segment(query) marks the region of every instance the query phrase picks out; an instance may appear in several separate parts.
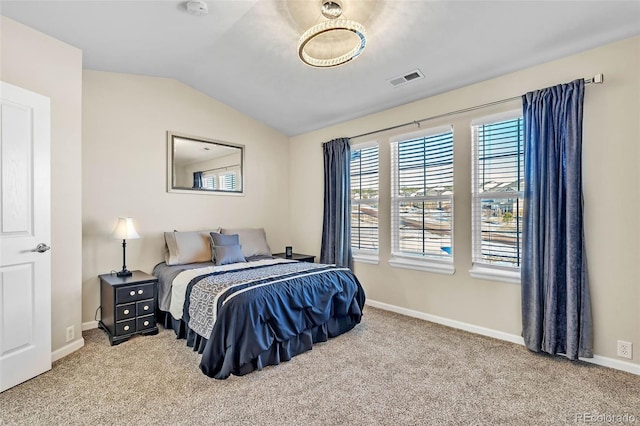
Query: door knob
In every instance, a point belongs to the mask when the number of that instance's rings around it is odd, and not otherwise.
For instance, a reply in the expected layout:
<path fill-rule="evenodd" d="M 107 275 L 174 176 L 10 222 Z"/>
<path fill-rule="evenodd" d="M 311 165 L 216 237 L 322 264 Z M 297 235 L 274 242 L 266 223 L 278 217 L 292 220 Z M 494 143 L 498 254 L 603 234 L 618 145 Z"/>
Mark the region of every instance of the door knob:
<path fill-rule="evenodd" d="M 39 243 L 41 244 L 38 244 L 34 251 L 39 253 L 43 253 L 51 249 L 51 247 L 43 243 Z"/>

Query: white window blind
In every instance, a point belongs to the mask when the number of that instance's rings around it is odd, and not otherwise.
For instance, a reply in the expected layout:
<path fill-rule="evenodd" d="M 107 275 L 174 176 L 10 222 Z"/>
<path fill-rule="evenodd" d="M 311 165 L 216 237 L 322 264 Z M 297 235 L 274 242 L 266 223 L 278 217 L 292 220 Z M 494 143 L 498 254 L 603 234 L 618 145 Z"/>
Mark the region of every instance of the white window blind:
<path fill-rule="evenodd" d="M 518 271 L 520 267 L 522 243 L 522 225 L 524 178 L 523 171 L 524 156 L 523 145 L 524 139 L 522 114 L 519 110 L 502 116 L 485 118 L 472 123 L 473 174 L 472 179 L 473 205 L 472 209 L 473 265 L 498 269 Z"/>
<path fill-rule="evenodd" d="M 392 236 L 392 257 L 407 257 L 415 260 L 420 259 L 427 262 L 437 262 L 452 263 L 453 255 L 453 132 L 450 126 L 402 136 L 391 143 L 392 179 L 392 222 L 391 226 Z"/>
<path fill-rule="evenodd" d="M 214 190 L 218 189 L 217 181 L 217 177 L 214 175 L 208 175 L 203 178 L 203 186 L 205 189 L 209 189 Z"/>
<path fill-rule="evenodd" d="M 359 252 L 372 253 L 377 253 L 379 246 L 378 198 L 379 194 L 379 151 L 377 143 L 373 144 L 354 145 L 351 150 L 350 172 L 351 190 L 351 246 L 355 257 Z"/>
<path fill-rule="evenodd" d="M 237 189 L 237 177 L 236 172 L 226 172 L 219 175 L 220 189 L 228 191 L 233 191 Z"/>
<path fill-rule="evenodd" d="M 239 173 L 235 170 L 230 171 L 216 172 L 206 172 L 203 177 L 203 188 L 211 190 L 235 191 L 239 190 L 238 186 L 239 178 Z"/>

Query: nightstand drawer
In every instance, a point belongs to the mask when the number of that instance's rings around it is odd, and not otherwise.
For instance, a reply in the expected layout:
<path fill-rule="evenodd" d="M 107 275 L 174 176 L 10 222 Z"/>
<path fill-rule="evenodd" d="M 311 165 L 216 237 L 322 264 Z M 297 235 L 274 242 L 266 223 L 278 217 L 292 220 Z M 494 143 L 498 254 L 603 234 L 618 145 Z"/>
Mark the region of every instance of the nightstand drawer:
<path fill-rule="evenodd" d="M 118 322 L 115 325 L 115 334 L 116 336 L 134 333 L 136 332 L 136 322 L 135 318 L 130 320 Z"/>
<path fill-rule="evenodd" d="M 140 301 L 136 303 L 136 315 L 139 316 L 147 315 L 155 313 L 154 312 L 154 302 L 153 298 L 148 300 Z"/>
<path fill-rule="evenodd" d="M 129 304 L 121 305 L 116 306 L 116 311 L 115 320 L 118 321 L 125 320 L 136 316 L 136 305 L 134 302 Z"/>
<path fill-rule="evenodd" d="M 153 282 L 148 284 L 145 284 L 133 286 L 129 286 L 116 289 L 116 304 L 121 304 L 154 297 L 154 286 Z"/>
<path fill-rule="evenodd" d="M 146 329 L 150 329 L 155 327 L 156 324 L 154 315 L 149 315 L 147 316 L 139 317 L 136 319 L 137 323 L 137 331 L 142 331 Z"/>

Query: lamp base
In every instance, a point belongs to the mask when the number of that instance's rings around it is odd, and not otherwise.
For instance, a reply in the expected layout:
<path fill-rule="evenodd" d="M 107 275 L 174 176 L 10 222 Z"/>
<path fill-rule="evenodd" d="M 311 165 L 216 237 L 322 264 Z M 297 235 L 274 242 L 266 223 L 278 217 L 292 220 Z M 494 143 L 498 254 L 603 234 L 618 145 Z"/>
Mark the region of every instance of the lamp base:
<path fill-rule="evenodd" d="M 128 277 L 132 276 L 132 272 L 128 270 L 124 269 L 120 271 L 115 274 L 119 277 Z"/>

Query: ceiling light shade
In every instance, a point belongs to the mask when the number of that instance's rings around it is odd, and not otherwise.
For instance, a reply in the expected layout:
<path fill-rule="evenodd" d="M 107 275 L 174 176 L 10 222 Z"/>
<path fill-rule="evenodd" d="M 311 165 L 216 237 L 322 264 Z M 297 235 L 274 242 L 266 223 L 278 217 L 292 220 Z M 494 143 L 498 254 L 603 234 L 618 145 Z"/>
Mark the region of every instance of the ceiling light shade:
<path fill-rule="evenodd" d="M 366 30 L 362 24 L 348 19 L 337 19 L 342 13 L 341 6 L 334 1 L 324 1 L 321 13 L 330 19 L 313 26 L 303 33 L 298 42 L 298 55 L 305 64 L 315 67 L 334 67 L 350 61 L 359 56 L 366 46 Z M 310 44 L 318 42 L 319 48 L 309 49 Z M 346 38 L 341 36 L 346 33 L 351 35 Z"/>
<path fill-rule="evenodd" d="M 196 16 L 203 16 L 208 14 L 208 7 L 206 3 L 201 0 L 192 0 L 187 2 L 186 7 L 189 14 Z"/>

